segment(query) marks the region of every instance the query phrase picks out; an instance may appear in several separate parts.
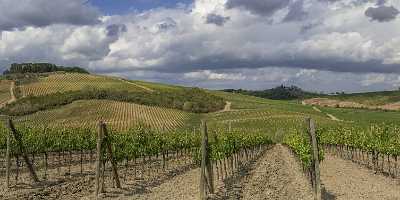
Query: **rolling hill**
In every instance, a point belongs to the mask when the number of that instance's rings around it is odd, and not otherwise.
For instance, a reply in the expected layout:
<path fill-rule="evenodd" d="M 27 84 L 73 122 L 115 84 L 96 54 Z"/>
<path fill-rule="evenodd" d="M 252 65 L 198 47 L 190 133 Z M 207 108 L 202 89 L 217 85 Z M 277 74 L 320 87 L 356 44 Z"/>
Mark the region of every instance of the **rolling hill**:
<path fill-rule="evenodd" d="M 328 190 L 350 197 L 348 189 L 337 189 L 337 183 L 331 180 L 337 177 L 346 178 L 361 170 L 356 162 L 347 163 L 338 156 L 334 157 L 328 152 L 330 145 L 353 145 L 348 148 L 339 148 L 341 155 L 354 155 L 351 149 L 380 151 L 380 155 L 398 155 L 400 140 L 397 132 L 400 121 L 400 112 L 362 109 L 318 107 L 311 105 L 304 105 L 292 100 L 272 100 L 243 94 L 130 80 L 98 75 L 58 72 L 37 74 L 25 74 L 13 80 L 4 80 L 0 82 L 0 94 L 4 102 L 9 102 L 13 96 L 11 90 L 14 80 L 16 84 L 14 90 L 18 95 L 16 101 L 0 106 L 1 114 L 13 118 L 17 128 L 23 135 L 28 150 L 36 160 L 36 168 L 41 175 L 49 171 L 48 180 L 64 180 L 54 186 L 45 186 L 60 198 L 69 198 L 71 193 L 84 196 L 92 192 L 94 178 L 85 178 L 93 175 L 93 153 L 96 146 L 96 129 L 99 121 L 104 121 L 109 129 L 123 185 L 130 195 L 140 195 L 131 187 L 157 188 L 163 192 L 149 192 L 143 199 L 151 199 L 167 195 L 174 199 L 182 198 L 181 193 L 193 197 L 199 182 L 198 158 L 201 141 L 199 132 L 201 120 L 207 121 L 212 152 L 211 157 L 216 167 L 217 190 L 229 190 L 229 186 L 221 182 L 225 180 L 231 180 L 240 185 L 241 178 L 250 178 L 249 184 L 241 185 L 243 192 L 251 198 L 259 193 L 250 187 L 268 185 L 269 189 L 281 184 L 285 189 L 287 180 L 296 185 L 295 177 L 303 182 L 303 188 L 309 187 L 309 181 L 306 176 L 311 165 L 311 152 L 305 119 L 311 116 L 316 122 L 317 136 L 322 147 L 319 152 L 322 160 L 322 177 L 324 185 Z M 18 194 L 21 198 L 47 194 L 46 189 L 32 191 L 21 187 L 16 187 L 7 192 L 0 187 L 0 194 L 7 198 Z M 357 188 L 352 190 L 361 190 L 365 185 L 380 184 L 376 175 L 369 171 L 362 171 L 363 177 L 351 177 Z M 250 159 L 254 165 L 242 165 L 240 169 L 249 170 L 254 175 L 238 175 L 233 169 L 239 163 L 237 159 Z M 0 122 L 0 153 L 5 149 L 8 129 Z M 261 151 L 260 141 L 277 144 Z M 162 180 L 163 184 L 150 184 L 143 187 L 143 181 Z M 66 171 L 74 176 L 66 175 L 60 179 L 59 171 Z M 49 156 L 49 168 L 41 162 Z M 172 192 L 176 187 L 193 189 Z M 162 166 L 166 154 L 168 162 L 166 169 Z M 304 197 L 310 195 L 302 189 Z M 337 174 L 345 168 L 345 174 Z M 81 172 L 77 169 L 80 161 Z M 389 169 L 384 173 L 394 173 Z M 27 174 L 23 172 L 24 182 Z M 369 181 L 364 184 L 365 176 Z M 386 177 L 384 181 L 389 181 L 390 177 Z M 297 197 L 298 192 L 291 194 Z M 140 174 L 140 181 L 136 176 Z"/>

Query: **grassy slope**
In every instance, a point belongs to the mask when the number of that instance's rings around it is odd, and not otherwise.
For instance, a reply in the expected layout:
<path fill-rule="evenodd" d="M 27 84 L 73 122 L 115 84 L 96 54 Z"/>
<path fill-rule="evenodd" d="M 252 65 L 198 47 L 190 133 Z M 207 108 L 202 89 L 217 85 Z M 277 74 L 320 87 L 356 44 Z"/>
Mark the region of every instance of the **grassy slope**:
<path fill-rule="evenodd" d="M 310 106 L 304 106 L 295 102 L 291 101 L 270 100 L 251 96 L 217 91 L 213 91 L 213 93 L 222 97 L 228 101 L 232 102 L 232 109 L 230 112 L 218 113 L 213 113 L 207 114 L 206 118 L 210 120 L 210 127 L 216 129 L 228 129 L 230 125 L 233 130 L 237 130 L 251 132 L 261 132 L 269 135 L 277 142 L 281 142 L 283 135 L 296 129 L 301 129 L 305 128 L 305 118 L 310 117 L 316 120 L 319 125 L 332 124 L 336 124 L 337 122 L 331 120 L 324 114 L 316 111 Z"/>
<path fill-rule="evenodd" d="M 146 82 L 125 80 L 120 78 L 87 74 L 82 74 L 60 73 L 37 74 L 33 74 L 29 77 L 22 76 L 17 79 L 17 89 L 20 99 L 1 110 L 6 114 L 14 116 L 19 116 L 33 113 L 42 110 L 57 108 L 77 100 L 104 99 L 154 106 L 183 110 L 196 113 L 204 113 L 223 109 L 225 102 L 222 98 L 209 94 L 206 90 L 195 88 L 148 83 Z"/>
<path fill-rule="evenodd" d="M 359 93 L 347 94 L 334 96 L 330 96 L 327 98 L 334 99 L 344 101 L 350 101 L 372 106 L 383 105 L 393 103 L 400 102 L 400 91 L 382 91 L 380 92 L 375 92 Z"/>
<path fill-rule="evenodd" d="M 342 120 L 349 121 L 357 123 L 364 125 L 368 125 L 372 123 L 390 123 L 399 124 L 400 122 L 400 112 L 396 111 L 392 111 L 370 110 L 362 109 L 342 108 L 319 107 L 320 110 L 326 113 L 329 113 Z"/>

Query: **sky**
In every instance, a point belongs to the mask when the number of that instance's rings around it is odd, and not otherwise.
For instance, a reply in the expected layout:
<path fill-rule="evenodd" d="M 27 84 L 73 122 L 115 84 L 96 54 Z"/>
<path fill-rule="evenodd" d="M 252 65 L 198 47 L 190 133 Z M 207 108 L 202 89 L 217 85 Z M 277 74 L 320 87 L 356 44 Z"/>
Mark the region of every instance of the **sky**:
<path fill-rule="evenodd" d="M 6 70 L 11 63 L 34 62 L 48 62 L 66 66 L 80 66 L 94 73 L 118 76 L 126 78 L 215 89 L 231 88 L 264 89 L 280 85 L 296 85 L 310 91 L 333 92 L 338 91 L 355 92 L 398 89 L 400 85 L 400 0 L 18 0 L 0 0 L 0 71 Z"/>

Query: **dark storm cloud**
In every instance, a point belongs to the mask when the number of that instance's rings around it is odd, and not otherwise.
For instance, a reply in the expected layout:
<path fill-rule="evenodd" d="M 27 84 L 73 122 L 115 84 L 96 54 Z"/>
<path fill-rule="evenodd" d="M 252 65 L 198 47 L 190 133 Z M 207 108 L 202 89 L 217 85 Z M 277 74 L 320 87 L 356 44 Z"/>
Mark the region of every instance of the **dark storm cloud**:
<path fill-rule="evenodd" d="M 288 6 L 290 2 L 290 0 L 228 0 L 226 3 L 225 7 L 229 9 L 236 8 L 243 8 L 248 10 L 254 14 L 265 16 L 270 16 L 274 14 L 277 11 Z"/>
<path fill-rule="evenodd" d="M 83 2 L 82 0 L 6 0 L 2 0 L 0 3 L 0 30 L 10 30 L 23 28 L 28 26 L 41 27 L 47 26 L 53 24 L 61 24 L 84 25 L 94 24 L 99 22 L 99 13 L 97 9 Z"/>
<path fill-rule="evenodd" d="M 386 22 L 391 21 L 395 19 L 399 13 L 399 10 L 392 6 L 380 6 L 378 7 L 370 7 L 365 11 L 365 15 L 374 21 L 375 20 L 381 22 Z"/>
<path fill-rule="evenodd" d="M 384 5 L 386 2 L 386 0 L 378 0 L 376 5 L 381 6 L 379 5 Z"/>
<path fill-rule="evenodd" d="M 230 17 L 225 17 L 217 14 L 211 13 L 207 15 L 206 20 L 206 24 L 214 24 L 218 26 L 223 26 L 226 22 L 230 20 Z"/>
<path fill-rule="evenodd" d="M 307 17 L 308 13 L 304 11 L 304 7 L 303 4 L 304 4 L 303 0 L 298 0 L 294 2 L 289 6 L 289 11 L 287 15 L 285 17 L 283 21 L 287 22 L 294 21 L 301 21 L 305 19 Z"/>
<path fill-rule="evenodd" d="M 399 10 L 392 6 L 388 6 L 380 5 L 382 6 L 374 7 L 370 7 L 365 11 L 365 15 L 371 19 L 372 21 L 387 22 L 395 19 L 399 13 Z"/>
<path fill-rule="evenodd" d="M 122 33 L 125 32 L 127 32 L 127 28 L 126 25 L 122 24 L 111 24 L 106 27 L 107 32 L 107 36 L 111 37 L 113 36 L 117 36 Z"/>
<path fill-rule="evenodd" d="M 165 60 L 166 62 L 159 65 L 155 65 L 150 68 L 139 68 L 140 66 L 135 66 L 142 70 L 146 71 L 151 70 L 166 73 L 182 73 L 200 70 L 220 70 L 229 69 L 231 70 L 244 68 L 249 69 L 255 69 L 267 67 L 284 67 L 298 69 L 310 69 L 323 70 L 335 72 L 367 73 L 400 73 L 400 64 L 384 64 L 383 60 L 373 59 L 366 61 L 339 60 L 335 57 L 327 58 L 303 58 L 299 56 L 294 59 L 289 56 L 284 56 L 284 55 L 274 58 L 267 58 L 255 57 L 247 59 L 242 59 L 228 54 L 224 54 L 206 56 L 196 60 L 193 60 L 181 53 L 179 57 L 172 57 Z M 129 69 L 109 69 L 102 69 L 98 71 L 102 73 L 121 72 L 132 71 Z"/>

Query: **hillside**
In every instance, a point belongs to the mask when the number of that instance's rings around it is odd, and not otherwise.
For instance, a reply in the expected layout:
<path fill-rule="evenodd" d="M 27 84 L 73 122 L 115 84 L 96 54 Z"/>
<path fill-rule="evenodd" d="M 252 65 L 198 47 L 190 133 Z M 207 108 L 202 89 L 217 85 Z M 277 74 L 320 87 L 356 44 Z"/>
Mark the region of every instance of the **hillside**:
<path fill-rule="evenodd" d="M 60 72 L 43 76 L 31 81 L 27 83 L 23 83 L 18 85 L 17 89 L 22 97 L 33 96 L 41 96 L 49 94 L 60 93 L 72 91 L 78 91 L 84 89 L 90 88 L 105 89 L 122 90 L 130 92 L 147 92 L 147 90 L 133 84 L 128 84 L 116 78 L 94 75 L 89 74 L 69 73 Z"/>
<path fill-rule="evenodd" d="M 251 90 L 235 89 L 226 89 L 222 91 L 231 93 L 247 95 L 268 99 L 279 100 L 297 100 L 302 101 L 303 104 L 312 105 L 325 106 L 330 107 L 353 108 L 373 109 L 390 110 L 400 110 L 400 91 L 380 91 L 376 92 L 354 93 L 348 93 L 350 94 L 336 92 L 338 93 L 328 95 L 310 92 L 305 91 L 298 87 L 294 86 L 287 87 L 282 85 L 271 89 L 255 91 Z"/>
<path fill-rule="evenodd" d="M 339 196 L 350 200 L 354 195 L 365 196 L 366 192 L 373 190 L 374 196 L 398 198 L 398 185 L 394 184 L 391 177 L 381 175 L 375 171 L 392 174 L 399 173 L 389 168 L 371 170 L 362 166 L 372 163 L 368 156 L 365 160 L 345 161 L 344 159 L 361 159 L 359 155 L 340 147 L 343 143 L 359 149 L 371 148 L 383 155 L 399 155 L 400 138 L 396 136 L 400 119 L 400 113 L 355 109 L 327 108 L 300 104 L 296 101 L 274 100 L 235 93 L 120 79 L 115 77 L 59 72 L 32 75 L 17 80 L 17 90 L 21 93 L 17 101 L 2 108 L 2 114 L 11 114 L 18 131 L 23 134 L 29 157 L 35 161 L 35 170 L 47 181 L 43 185 L 32 187 L 26 170 L 20 172 L 20 177 L 13 187 L 6 189 L 5 183 L 0 182 L 0 198 L 11 199 L 15 197 L 23 199 L 38 197 L 45 199 L 91 199 L 93 194 L 97 127 L 99 121 L 104 121 L 109 131 L 120 175 L 122 189 L 115 189 L 110 167 L 106 167 L 105 174 L 106 189 L 102 199 L 198 199 L 200 174 L 199 157 L 201 140 L 200 127 L 201 120 L 206 120 L 209 132 L 210 156 L 214 166 L 215 194 L 209 199 L 236 199 L 241 196 L 245 199 L 253 199 L 268 196 L 278 199 L 296 199 L 299 195 L 307 199 L 314 199 L 308 175 L 311 165 L 311 151 L 305 118 L 310 117 L 316 121 L 318 138 L 321 145 L 321 176 L 325 197 Z M 0 122 L 0 152 L 5 150 L 8 129 Z M 11 99 L 11 81 L 1 81 L 5 102 Z M 380 162 L 388 166 L 388 162 L 400 164 L 392 158 L 381 157 Z M 349 176 L 354 183 L 335 181 L 336 177 L 343 181 Z M 338 145 L 333 152 L 329 149 L 333 145 Z M 191 110 L 195 106 L 205 111 Z M 15 144 L 11 152 L 17 152 Z M 0 153 L 0 161 L 5 160 Z M 13 153 L 13 163 L 17 162 Z M 222 109 L 228 104 L 229 109 Z M 355 155 L 351 158 L 344 156 Z"/>
<path fill-rule="evenodd" d="M 391 110 L 397 111 L 400 110 L 400 92 L 396 91 L 387 91 L 383 92 L 363 93 L 346 94 L 327 96 L 323 98 L 315 98 L 307 99 L 302 102 L 303 104 L 323 106 L 324 107 L 350 108 L 368 109 Z"/>
<path fill-rule="evenodd" d="M 221 98 L 211 94 L 205 90 L 197 88 L 193 88 L 169 86 L 162 86 L 155 84 L 131 81 L 113 77 L 86 74 L 58 72 L 54 73 L 37 74 L 19 77 L 15 80 L 16 84 L 15 93 L 17 97 L 17 101 L 2 108 L 1 112 L 4 114 L 18 116 L 30 114 L 43 110 L 55 108 L 72 103 L 77 100 L 87 100 L 96 99 L 120 101 L 124 102 L 182 110 L 187 112 L 202 113 L 212 112 L 223 109 L 225 101 Z"/>
<path fill-rule="evenodd" d="M 400 101 L 400 91 L 380 91 L 376 92 L 355 93 L 347 94 L 332 95 L 329 98 L 338 100 L 343 101 L 349 101 L 358 103 L 370 106 L 380 106 L 392 103 L 395 103 Z"/>
<path fill-rule="evenodd" d="M 121 102 L 106 100 L 79 100 L 59 108 L 45 111 L 41 111 L 34 114 L 18 117 L 16 121 L 19 123 L 23 123 L 28 125 L 39 124 L 44 124 L 49 127 L 83 127 L 92 129 L 96 128 L 98 121 L 102 120 L 108 124 L 114 131 L 125 131 L 132 127 L 143 126 L 162 131 L 169 131 L 184 127 L 186 123 L 196 116 L 191 113 L 177 110 L 141 105 L 130 103 Z"/>

